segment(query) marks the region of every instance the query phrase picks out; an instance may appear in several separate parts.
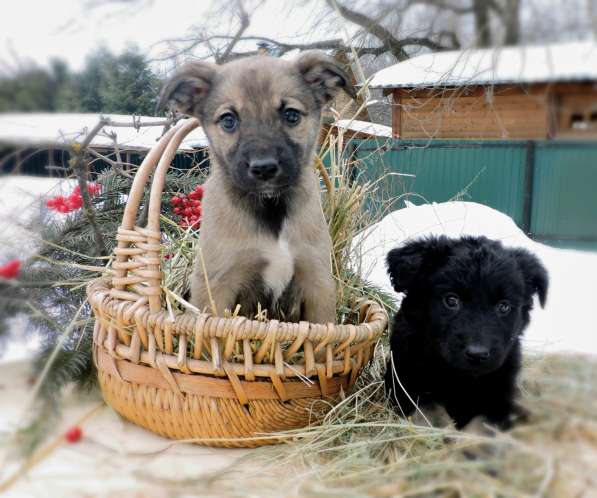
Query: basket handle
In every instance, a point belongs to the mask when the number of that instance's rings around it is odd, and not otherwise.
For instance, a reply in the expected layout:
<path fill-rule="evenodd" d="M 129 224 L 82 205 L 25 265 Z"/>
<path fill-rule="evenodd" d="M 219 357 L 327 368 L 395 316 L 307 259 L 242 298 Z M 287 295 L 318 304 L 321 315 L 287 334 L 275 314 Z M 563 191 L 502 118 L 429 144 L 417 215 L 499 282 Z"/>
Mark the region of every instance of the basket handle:
<path fill-rule="evenodd" d="M 143 235 L 147 236 L 148 242 L 144 246 L 146 253 L 154 253 L 148 255 L 146 269 L 148 289 L 144 294 L 148 296 L 150 311 L 157 312 L 161 310 L 161 276 L 159 260 L 161 245 L 160 221 L 161 199 L 167 171 L 182 141 L 191 131 L 199 126 L 199 120 L 192 118 L 181 122 L 166 133 L 162 137 L 145 158 L 135 175 L 119 231 L 118 242 L 115 261 L 112 266 L 115 272 L 114 279 L 123 279 L 127 275 L 129 255 L 126 250 L 130 245 L 131 241 L 126 232 L 131 232 L 134 228 L 137 215 L 145 187 L 151 175 L 155 171 L 151 188 L 148 215 L 148 223 Z M 113 287 L 117 290 L 124 290 L 126 283 L 114 283 Z"/>
<path fill-rule="evenodd" d="M 150 195 L 147 229 L 153 231 L 160 232 L 160 219 L 162 195 L 165 184 L 166 174 L 182 141 L 191 131 L 199 126 L 199 121 L 193 117 L 181 125 L 167 145 L 164 153 L 162 154 L 155 172 L 152 184 Z"/>

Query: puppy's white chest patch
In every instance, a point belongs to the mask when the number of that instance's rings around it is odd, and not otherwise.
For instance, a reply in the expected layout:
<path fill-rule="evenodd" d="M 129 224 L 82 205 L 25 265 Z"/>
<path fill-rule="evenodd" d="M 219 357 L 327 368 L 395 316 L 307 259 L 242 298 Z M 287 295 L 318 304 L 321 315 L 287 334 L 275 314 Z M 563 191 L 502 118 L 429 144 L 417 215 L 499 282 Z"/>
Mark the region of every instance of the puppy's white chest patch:
<path fill-rule="evenodd" d="M 268 262 L 264 271 L 263 276 L 264 283 L 272 292 L 274 301 L 277 301 L 292 279 L 294 272 L 294 258 L 287 239 L 281 236 L 276 243 L 270 247 L 267 258 Z"/>

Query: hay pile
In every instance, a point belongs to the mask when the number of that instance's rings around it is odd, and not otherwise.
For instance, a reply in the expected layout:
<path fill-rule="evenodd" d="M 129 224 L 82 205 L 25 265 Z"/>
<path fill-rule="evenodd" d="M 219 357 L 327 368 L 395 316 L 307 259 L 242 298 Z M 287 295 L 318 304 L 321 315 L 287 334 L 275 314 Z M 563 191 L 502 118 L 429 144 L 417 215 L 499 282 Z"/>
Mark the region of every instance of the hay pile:
<path fill-rule="evenodd" d="M 451 427 L 434 428 L 402 419 L 388 409 L 383 394 L 382 379 L 384 350 L 380 345 L 373 363 L 360 379 L 357 391 L 333 409 L 321 425 L 288 433 L 289 445 L 255 450 L 247 460 L 212 477 L 209 487 L 227 496 L 292 497 L 494 497 L 528 498 L 544 496 L 558 498 L 595 496 L 597 484 L 597 360 L 589 357 L 557 355 L 527 358 L 520 383 L 522 405 L 531 412 L 529 421 L 516 427 L 508 433 L 491 437 L 458 432 Z M 284 478 L 284 493 L 280 494 L 279 479 Z"/>

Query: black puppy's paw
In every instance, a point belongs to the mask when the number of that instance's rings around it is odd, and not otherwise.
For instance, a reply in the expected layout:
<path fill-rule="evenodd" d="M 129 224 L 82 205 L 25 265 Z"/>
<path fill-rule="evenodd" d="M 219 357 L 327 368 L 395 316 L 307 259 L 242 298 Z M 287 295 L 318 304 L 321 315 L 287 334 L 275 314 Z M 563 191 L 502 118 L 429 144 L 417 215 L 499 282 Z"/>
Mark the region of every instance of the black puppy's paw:
<path fill-rule="evenodd" d="M 453 427 L 453 421 L 443 406 L 439 404 L 426 404 L 428 405 L 419 406 L 415 413 L 410 418 L 413 424 L 420 426 L 429 426 L 437 428 L 446 428 Z"/>
<path fill-rule="evenodd" d="M 530 420 L 532 414 L 529 410 L 518 403 L 514 403 L 512 408 L 512 412 L 510 416 L 513 425 L 528 423 Z"/>
<path fill-rule="evenodd" d="M 496 428 L 486 417 L 482 416 L 476 416 L 467 424 L 461 429 L 461 432 L 472 435 L 479 436 L 487 437 L 494 436 L 496 432 Z"/>

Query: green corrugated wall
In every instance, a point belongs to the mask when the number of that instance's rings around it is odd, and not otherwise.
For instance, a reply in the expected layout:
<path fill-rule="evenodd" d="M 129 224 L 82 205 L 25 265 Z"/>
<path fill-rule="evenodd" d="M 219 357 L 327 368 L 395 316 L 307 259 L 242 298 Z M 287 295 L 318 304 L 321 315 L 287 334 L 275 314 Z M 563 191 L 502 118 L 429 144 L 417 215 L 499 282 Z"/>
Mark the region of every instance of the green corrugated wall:
<path fill-rule="evenodd" d="M 480 142 L 462 141 L 405 141 L 396 140 L 387 142 L 380 153 L 380 142 L 368 141 L 355 142 L 354 156 L 362 161 L 360 170 L 363 177 L 370 180 L 383 179 L 379 184 L 377 195 L 379 200 L 401 200 L 405 198 L 416 204 L 435 201 L 441 202 L 453 199 L 469 200 L 487 205 L 507 214 L 534 238 L 554 245 L 597 249 L 597 143 L 548 141 L 484 141 Z M 403 207 L 403 203 L 398 202 L 396 207 Z"/>

